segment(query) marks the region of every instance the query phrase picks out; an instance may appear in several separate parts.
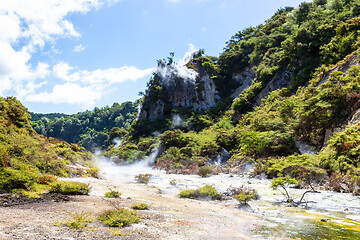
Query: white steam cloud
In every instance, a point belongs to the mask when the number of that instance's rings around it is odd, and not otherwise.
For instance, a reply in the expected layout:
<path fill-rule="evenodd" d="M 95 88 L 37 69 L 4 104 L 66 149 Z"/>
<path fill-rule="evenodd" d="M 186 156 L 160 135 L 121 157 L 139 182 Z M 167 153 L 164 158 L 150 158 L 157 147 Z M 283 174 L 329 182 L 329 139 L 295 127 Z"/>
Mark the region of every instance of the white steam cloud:
<path fill-rule="evenodd" d="M 115 182 L 128 182 L 134 181 L 136 175 L 143 173 L 148 173 L 159 172 L 158 170 L 152 169 L 152 167 L 158 154 L 158 149 L 155 150 L 151 155 L 147 157 L 142 160 L 132 164 L 120 166 L 115 164 L 111 159 L 101 156 L 96 156 L 96 162 L 97 166 L 100 170 L 100 173 L 107 179 L 109 179 Z"/>
<path fill-rule="evenodd" d="M 172 118 L 172 128 L 181 127 L 185 127 L 186 125 L 185 121 L 177 114 L 175 114 Z"/>
<path fill-rule="evenodd" d="M 178 64 L 176 63 L 167 64 L 163 61 L 162 61 L 158 64 L 157 73 L 158 74 L 162 77 L 164 82 L 170 81 L 172 79 L 180 78 L 184 80 L 186 82 L 190 82 L 195 83 L 196 78 L 198 77 L 198 73 L 195 70 L 187 68 L 185 65 L 187 63 L 193 58 L 195 53 L 199 51 L 193 44 L 189 44 L 189 48 L 187 52 L 185 54 L 182 59 L 180 59 Z"/>
<path fill-rule="evenodd" d="M 161 64 L 158 66 L 157 73 L 161 75 L 161 76 L 165 82 L 171 80 L 169 79 L 174 79 L 179 78 L 184 79 L 185 82 L 195 82 L 196 78 L 197 78 L 198 74 L 195 70 L 187 68 L 186 66 L 182 66 L 175 63 L 175 64 L 168 65 L 164 64 Z"/>
<path fill-rule="evenodd" d="M 113 141 L 114 145 L 115 143 L 114 147 L 117 148 L 121 145 L 123 141 L 119 138 L 114 138 Z"/>

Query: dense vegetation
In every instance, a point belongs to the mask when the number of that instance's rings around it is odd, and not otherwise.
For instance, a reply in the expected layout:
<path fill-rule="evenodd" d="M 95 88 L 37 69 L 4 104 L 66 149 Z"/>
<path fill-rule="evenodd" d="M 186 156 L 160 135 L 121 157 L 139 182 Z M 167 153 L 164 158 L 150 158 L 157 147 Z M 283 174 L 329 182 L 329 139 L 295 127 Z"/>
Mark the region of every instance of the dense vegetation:
<path fill-rule="evenodd" d="M 61 141 L 52 138 L 48 139 L 38 134 L 33 130 L 31 121 L 29 120 L 30 116 L 27 110 L 19 101 L 12 97 L 0 98 L 0 190 L 27 191 L 37 191 L 41 185 L 47 185 L 56 180 L 48 174 L 60 176 L 83 175 L 87 170 L 92 171 L 93 169 L 87 168 L 81 169 L 67 167 L 76 163 L 90 167 L 87 160 L 91 159 L 91 154 L 84 149 L 75 144 L 71 144 Z"/>
<path fill-rule="evenodd" d="M 92 111 L 81 112 L 73 115 L 53 114 L 32 114 L 32 118 L 34 122 L 34 128 L 36 132 L 45 136 L 60 139 L 72 143 L 77 143 L 88 150 L 93 150 L 96 148 L 104 149 L 114 143 L 114 139 L 118 138 L 119 142 L 127 133 L 126 131 L 130 129 L 131 123 L 135 120 L 139 102 L 125 102 L 121 104 L 115 103 L 110 107 L 96 108 Z"/>
<path fill-rule="evenodd" d="M 358 59 L 360 20 L 360 2 L 356 0 L 316 0 L 311 3 L 302 3 L 297 9 L 287 8 L 278 10 L 274 16 L 261 25 L 243 30 L 234 35 L 219 58 L 204 56 L 198 56 L 186 65 L 201 74 L 207 73 L 213 79 L 222 98 L 217 107 L 203 112 L 195 112 L 190 109 L 166 109 L 164 118 L 151 122 L 141 121 L 132 126 L 130 137 L 118 148 L 109 148 L 106 154 L 120 159 L 133 161 L 151 153 L 151 148 L 161 145 L 156 163 L 156 167 L 179 173 L 200 173 L 205 176 L 222 170 L 214 167 L 204 167 L 214 162 L 227 162 L 227 168 L 248 162 L 254 163 L 256 167 L 255 174 L 265 172 L 270 178 L 288 179 L 301 185 L 323 184 L 322 180 L 327 179 L 332 188 L 339 191 L 356 192 L 360 183 L 359 177 L 359 124 L 346 126 L 348 119 L 358 109 L 359 93 L 360 69 L 357 65 Z M 244 71 L 252 71 L 255 75 L 252 85 L 241 93 L 233 102 L 229 97 L 237 86 L 234 76 Z M 158 97 L 162 94 L 155 74 L 149 83 L 148 96 Z M 171 127 L 171 116 L 175 114 L 179 114 L 185 122 L 181 127 Z M 259 94 L 269 83 L 280 79 L 282 82 L 276 90 Z M 299 144 L 306 144 L 319 153 L 315 155 L 301 154 Z M 328 142 L 325 138 L 326 132 L 335 128 L 340 129 L 340 133 L 334 134 Z M 154 130 L 162 133 L 157 137 L 149 137 Z M 342 71 L 332 71 L 338 69 Z"/>

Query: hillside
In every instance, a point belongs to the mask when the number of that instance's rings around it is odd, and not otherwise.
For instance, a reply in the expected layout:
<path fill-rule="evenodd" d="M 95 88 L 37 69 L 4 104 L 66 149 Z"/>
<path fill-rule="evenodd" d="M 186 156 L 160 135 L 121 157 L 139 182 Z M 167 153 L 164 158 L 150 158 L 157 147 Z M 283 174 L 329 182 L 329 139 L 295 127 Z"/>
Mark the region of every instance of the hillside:
<path fill-rule="evenodd" d="M 170 172 L 185 173 L 196 173 L 205 169 L 210 172 L 224 171 L 252 164 L 255 169 L 254 174 L 264 173 L 269 177 L 280 177 L 289 176 L 297 181 L 303 186 L 310 184 L 325 185 L 330 188 L 339 191 L 356 193 L 359 186 L 359 126 L 358 119 L 359 97 L 358 36 L 360 28 L 360 6 L 358 1 L 332 1 L 318 0 L 311 3 L 303 3 L 296 9 L 290 8 L 280 9 L 263 24 L 240 31 L 231 38 L 224 51 L 218 58 L 204 55 L 203 51 L 196 52 L 185 66 L 180 66 L 173 61 L 173 54 L 165 60 L 158 60 L 158 68 L 148 83 L 148 88 L 144 94 L 139 119 L 132 127 L 129 139 L 117 148 L 110 148 L 104 155 L 116 157 L 119 162 L 128 160 L 132 161 L 150 153 L 150 149 L 160 145 L 156 166 Z M 207 167 L 216 162 L 223 163 L 223 168 Z"/>
<path fill-rule="evenodd" d="M 76 143 L 90 151 L 93 151 L 97 148 L 103 149 L 121 140 L 127 133 L 126 131 L 129 130 L 131 123 L 135 120 L 138 109 L 138 102 L 125 102 L 121 104 L 115 102 L 111 107 L 97 108 L 97 107 L 92 111 L 79 112 L 79 113 L 73 115 L 57 114 L 39 114 L 31 113 L 34 130 L 38 133 L 48 137 L 52 137 L 66 141 L 70 143 Z"/>
<path fill-rule="evenodd" d="M 52 138 L 47 138 L 38 134 L 33 130 L 29 112 L 19 101 L 12 97 L 7 98 L 0 98 L 0 187 L 1 191 L 5 190 L 38 192 L 41 187 L 42 180 L 48 176 L 52 175 L 59 176 L 73 176 L 86 174 L 86 170 L 90 175 L 92 172 L 90 168 L 79 169 L 78 164 L 90 167 L 89 161 L 93 156 L 84 149 L 75 144 L 72 144 Z"/>

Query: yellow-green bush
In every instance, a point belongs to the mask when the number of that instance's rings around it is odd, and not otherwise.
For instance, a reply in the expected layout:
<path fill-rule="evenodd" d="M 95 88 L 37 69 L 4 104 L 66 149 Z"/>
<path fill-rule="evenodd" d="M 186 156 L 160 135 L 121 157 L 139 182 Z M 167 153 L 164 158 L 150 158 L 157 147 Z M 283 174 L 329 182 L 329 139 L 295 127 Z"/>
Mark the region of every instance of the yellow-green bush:
<path fill-rule="evenodd" d="M 56 193 L 60 193 L 66 195 L 86 195 L 90 192 L 90 188 L 89 184 L 82 183 L 78 182 L 64 181 L 58 181 L 51 184 L 51 187 L 49 192 Z"/>
<path fill-rule="evenodd" d="M 214 187 L 209 185 L 205 185 L 205 186 L 198 189 L 194 190 L 189 189 L 183 190 L 179 193 L 179 196 L 182 198 L 194 198 L 192 199 L 204 198 L 209 197 L 214 200 L 218 200 L 221 199 L 221 195 Z"/>
<path fill-rule="evenodd" d="M 111 190 L 113 191 L 107 192 L 106 191 L 105 196 L 109 198 L 119 198 L 122 194 L 122 193 L 117 191 Z"/>
<path fill-rule="evenodd" d="M 149 205 L 145 203 L 141 203 L 139 204 L 133 204 L 131 207 L 132 209 L 137 210 L 147 210 L 149 209 Z"/>
<path fill-rule="evenodd" d="M 134 223 L 138 223 L 140 222 L 140 218 L 135 211 L 128 209 L 121 208 L 119 209 L 115 209 L 104 211 L 104 212 L 100 214 L 99 219 L 100 220 L 105 224 L 111 227 L 121 227 L 130 225 Z"/>

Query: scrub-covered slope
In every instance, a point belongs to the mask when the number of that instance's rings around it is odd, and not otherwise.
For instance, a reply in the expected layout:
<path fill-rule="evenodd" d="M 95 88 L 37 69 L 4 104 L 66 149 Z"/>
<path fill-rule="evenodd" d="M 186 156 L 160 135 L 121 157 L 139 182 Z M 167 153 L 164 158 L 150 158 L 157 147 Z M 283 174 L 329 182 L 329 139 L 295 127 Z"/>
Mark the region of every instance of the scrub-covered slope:
<path fill-rule="evenodd" d="M 226 163 L 228 168 L 250 162 L 255 164 L 255 173 L 265 172 L 269 177 L 279 177 L 287 175 L 307 183 L 312 182 L 328 185 L 340 191 L 357 191 L 359 159 L 358 122 L 359 94 L 359 59 L 358 55 L 360 22 L 360 2 L 353 0 L 317 0 L 311 3 L 303 3 L 296 9 L 290 8 L 280 9 L 268 20 L 263 24 L 240 31 L 231 38 L 220 58 L 206 56 L 203 51 L 196 52 L 185 66 L 174 63 L 172 57 L 158 62 L 158 68 L 151 79 L 142 101 L 142 107 L 138 121 L 132 127 L 132 132 L 125 142 L 117 148 L 110 148 L 106 154 L 117 157 L 118 161 L 133 160 L 140 156 L 151 153 L 151 146 L 161 145 L 155 166 L 171 171 L 187 173 L 196 172 L 211 172 L 211 169 L 202 166 L 214 163 Z"/>
<path fill-rule="evenodd" d="M 7 190 L 20 189 L 31 190 L 39 180 L 43 174 L 48 174 L 60 176 L 68 176 L 86 173 L 86 170 L 74 166 L 78 163 L 87 166 L 87 161 L 91 159 L 92 155 L 84 149 L 74 144 L 69 144 L 52 138 L 48 139 L 43 136 L 38 134 L 33 130 L 29 112 L 19 101 L 11 97 L 6 98 L 0 98 L 0 190 Z"/>

